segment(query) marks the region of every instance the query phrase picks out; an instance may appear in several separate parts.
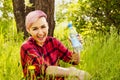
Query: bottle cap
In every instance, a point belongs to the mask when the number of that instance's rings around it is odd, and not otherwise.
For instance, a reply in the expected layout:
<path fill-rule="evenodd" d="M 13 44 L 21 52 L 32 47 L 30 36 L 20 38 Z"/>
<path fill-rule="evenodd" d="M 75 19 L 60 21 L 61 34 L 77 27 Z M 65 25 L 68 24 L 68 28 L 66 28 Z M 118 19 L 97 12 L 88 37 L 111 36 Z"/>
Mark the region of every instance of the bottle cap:
<path fill-rule="evenodd" d="M 72 22 L 68 23 L 68 28 L 72 27 L 72 23 L 70 23 Z"/>

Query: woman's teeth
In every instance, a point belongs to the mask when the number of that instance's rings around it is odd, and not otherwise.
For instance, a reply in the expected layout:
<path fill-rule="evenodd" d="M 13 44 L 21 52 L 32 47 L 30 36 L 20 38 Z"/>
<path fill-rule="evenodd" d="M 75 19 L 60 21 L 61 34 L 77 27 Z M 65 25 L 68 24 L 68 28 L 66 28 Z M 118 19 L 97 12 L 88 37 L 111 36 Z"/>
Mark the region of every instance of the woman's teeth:
<path fill-rule="evenodd" d="M 43 36 L 38 36 L 38 38 L 43 38 Z"/>

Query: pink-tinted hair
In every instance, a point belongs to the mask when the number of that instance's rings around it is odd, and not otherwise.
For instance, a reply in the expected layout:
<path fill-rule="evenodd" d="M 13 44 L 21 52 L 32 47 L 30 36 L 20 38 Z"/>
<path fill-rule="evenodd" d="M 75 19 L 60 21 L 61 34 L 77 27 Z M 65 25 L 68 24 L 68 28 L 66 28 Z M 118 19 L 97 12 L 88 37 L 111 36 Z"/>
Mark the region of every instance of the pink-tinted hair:
<path fill-rule="evenodd" d="M 43 11 L 39 10 L 34 10 L 36 11 L 31 11 L 31 12 L 27 14 L 25 22 L 26 29 L 29 29 L 27 28 L 31 27 L 32 24 L 41 17 L 43 17 L 47 18 L 47 16 Z"/>

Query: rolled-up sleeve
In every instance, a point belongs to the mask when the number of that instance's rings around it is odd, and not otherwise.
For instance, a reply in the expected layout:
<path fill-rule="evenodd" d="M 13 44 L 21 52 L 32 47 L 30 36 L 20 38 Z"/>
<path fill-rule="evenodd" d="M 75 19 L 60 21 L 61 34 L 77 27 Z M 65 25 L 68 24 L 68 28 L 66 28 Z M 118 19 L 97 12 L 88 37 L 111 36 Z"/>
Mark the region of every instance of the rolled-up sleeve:
<path fill-rule="evenodd" d="M 59 40 L 55 39 L 54 42 L 55 43 L 58 50 L 59 56 L 59 58 L 66 62 L 70 62 L 72 58 L 72 54 L 74 54 L 69 50 L 68 49 L 68 48 L 63 45 Z"/>

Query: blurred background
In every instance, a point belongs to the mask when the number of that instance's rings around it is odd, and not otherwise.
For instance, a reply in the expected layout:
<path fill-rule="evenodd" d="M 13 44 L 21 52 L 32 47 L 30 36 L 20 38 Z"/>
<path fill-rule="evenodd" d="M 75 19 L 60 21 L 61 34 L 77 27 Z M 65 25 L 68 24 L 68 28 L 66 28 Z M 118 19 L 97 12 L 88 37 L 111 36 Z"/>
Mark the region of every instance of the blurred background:
<path fill-rule="evenodd" d="M 118 0 L 49 0 L 46 2 L 43 0 L 12 0 L 0 0 L 0 80 L 22 80 L 23 76 L 22 69 L 20 61 L 20 47 L 22 43 L 29 35 L 26 31 L 25 29 L 25 25 L 24 23 L 26 14 L 31 11 L 37 9 L 41 9 L 47 13 L 49 25 L 51 28 L 49 31 L 49 35 L 57 38 L 62 41 L 63 44 L 71 50 L 73 49 L 68 39 L 68 35 L 69 29 L 68 31 L 67 26 L 68 22 L 72 21 L 74 27 L 81 36 L 82 36 L 83 40 L 83 44 L 84 48 L 81 53 L 81 60 L 79 65 L 75 66 L 76 68 L 87 71 L 88 72 L 92 75 L 92 80 L 119 80 L 120 78 L 120 60 L 119 62 L 120 56 L 120 5 L 120 1 Z M 65 63 L 61 61 L 61 66 L 68 67 L 72 65 Z M 41 5 L 37 5 L 41 3 Z"/>

